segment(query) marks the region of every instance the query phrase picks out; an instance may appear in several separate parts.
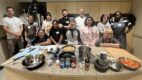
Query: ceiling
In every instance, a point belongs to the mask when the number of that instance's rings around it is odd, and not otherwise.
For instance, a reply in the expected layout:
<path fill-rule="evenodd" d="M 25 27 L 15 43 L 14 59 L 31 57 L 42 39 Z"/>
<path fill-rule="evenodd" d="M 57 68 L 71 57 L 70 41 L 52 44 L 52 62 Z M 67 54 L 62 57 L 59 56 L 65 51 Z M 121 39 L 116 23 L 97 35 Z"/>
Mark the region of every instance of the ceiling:
<path fill-rule="evenodd" d="M 134 1 L 132 0 L 38 0 L 36 1 L 43 2 L 53 2 L 57 1 L 55 2 L 60 1 L 58 2 L 65 1 L 70 1 L 68 2 L 73 1 L 113 1 L 111 2 L 118 1 Z M 31 2 L 33 0 L 16 0 L 19 2 Z"/>

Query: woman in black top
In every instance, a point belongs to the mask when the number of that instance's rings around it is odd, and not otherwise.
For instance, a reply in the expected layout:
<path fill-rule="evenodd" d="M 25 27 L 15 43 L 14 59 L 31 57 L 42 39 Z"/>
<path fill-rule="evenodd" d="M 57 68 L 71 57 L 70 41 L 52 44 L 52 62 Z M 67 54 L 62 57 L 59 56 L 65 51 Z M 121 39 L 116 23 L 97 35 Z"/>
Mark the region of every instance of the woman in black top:
<path fill-rule="evenodd" d="M 33 40 L 31 44 L 34 45 L 50 45 L 51 44 L 51 40 L 50 39 L 46 34 L 44 30 L 40 29 L 39 29 L 37 33 L 37 35 L 35 39 Z"/>
<path fill-rule="evenodd" d="M 132 26 L 130 24 L 132 23 L 128 20 L 126 20 L 122 17 L 122 13 L 120 11 L 116 11 L 114 14 L 114 17 L 111 21 L 111 25 L 113 32 L 113 34 L 114 38 L 118 39 L 120 42 L 122 46 L 120 46 L 124 49 L 126 49 L 127 45 L 126 38 L 126 34 L 130 32 L 132 30 Z"/>
<path fill-rule="evenodd" d="M 58 20 L 53 20 L 52 25 L 52 27 L 49 34 L 50 36 L 51 41 L 52 39 L 52 44 L 56 44 L 56 45 L 60 44 L 63 38 L 62 32 L 60 28 L 59 29 L 59 24 Z"/>

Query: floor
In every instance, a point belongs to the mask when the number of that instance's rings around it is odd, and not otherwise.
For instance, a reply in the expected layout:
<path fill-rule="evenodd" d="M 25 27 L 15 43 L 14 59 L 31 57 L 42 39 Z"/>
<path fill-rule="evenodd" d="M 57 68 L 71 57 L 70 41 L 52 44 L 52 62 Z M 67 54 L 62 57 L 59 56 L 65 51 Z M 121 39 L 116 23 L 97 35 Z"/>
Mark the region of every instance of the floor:
<path fill-rule="evenodd" d="M 0 80 L 6 80 L 4 76 L 4 70 L 0 70 Z"/>

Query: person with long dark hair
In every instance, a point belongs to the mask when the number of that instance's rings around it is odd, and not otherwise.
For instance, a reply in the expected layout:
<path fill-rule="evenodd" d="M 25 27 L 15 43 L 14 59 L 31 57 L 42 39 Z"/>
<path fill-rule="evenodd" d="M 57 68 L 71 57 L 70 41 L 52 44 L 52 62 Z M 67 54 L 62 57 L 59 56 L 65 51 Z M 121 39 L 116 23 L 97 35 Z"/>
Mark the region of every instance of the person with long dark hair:
<path fill-rule="evenodd" d="M 48 36 L 49 34 L 49 32 L 52 26 L 52 16 L 50 12 L 47 12 L 45 15 L 44 19 L 45 17 L 45 19 L 42 23 L 42 29 L 46 31 L 45 32 Z"/>
<path fill-rule="evenodd" d="M 103 37 L 103 33 L 104 33 L 106 29 L 111 29 L 111 26 L 109 22 L 109 16 L 105 14 L 102 14 L 101 18 L 100 16 L 100 21 L 97 25 L 97 26 L 99 30 L 100 37 Z"/>
<path fill-rule="evenodd" d="M 86 18 L 85 23 L 85 27 L 81 29 L 80 28 L 81 37 L 83 44 L 91 46 L 96 44 L 95 43 L 99 38 L 99 33 L 98 28 L 94 25 L 95 23 L 93 17 L 90 17 L 90 16 Z"/>
<path fill-rule="evenodd" d="M 63 38 L 62 31 L 59 27 L 59 21 L 57 20 L 53 20 L 52 25 L 52 27 L 49 34 L 50 36 L 51 41 L 52 39 L 52 44 L 57 44 L 55 45 L 61 44 L 61 42 Z"/>
<path fill-rule="evenodd" d="M 37 33 L 37 35 L 35 39 L 30 43 L 33 45 L 41 45 L 45 46 L 46 45 L 50 45 L 51 44 L 51 40 L 50 40 L 49 36 L 47 36 L 44 30 L 40 29 L 39 29 Z"/>

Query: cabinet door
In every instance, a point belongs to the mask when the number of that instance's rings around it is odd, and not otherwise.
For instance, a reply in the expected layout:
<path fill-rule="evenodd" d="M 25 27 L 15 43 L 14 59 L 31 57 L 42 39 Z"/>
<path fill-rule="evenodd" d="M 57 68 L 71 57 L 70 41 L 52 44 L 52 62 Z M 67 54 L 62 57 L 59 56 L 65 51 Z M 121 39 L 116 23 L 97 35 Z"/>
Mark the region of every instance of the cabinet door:
<path fill-rule="evenodd" d="M 90 3 L 91 2 L 77 2 L 78 4 L 77 8 L 77 12 L 78 14 L 80 9 L 84 9 L 85 13 L 89 13 L 90 9 L 90 5 L 89 7 Z"/>
<path fill-rule="evenodd" d="M 100 16 L 103 14 L 109 14 L 110 6 L 110 2 L 100 2 Z"/>
<path fill-rule="evenodd" d="M 131 9 L 132 2 L 121 2 L 120 6 L 121 8 L 121 12 L 124 13 L 128 13 L 132 10 Z"/>
<path fill-rule="evenodd" d="M 121 7 L 120 6 L 121 2 L 110 2 L 110 13 L 113 13 L 117 11 L 121 11 Z"/>
<path fill-rule="evenodd" d="M 57 19 L 56 7 L 56 3 L 52 2 L 48 2 L 47 5 L 47 11 L 51 13 L 53 19 Z"/>
<path fill-rule="evenodd" d="M 100 2 L 90 2 L 90 17 L 91 15 L 94 19 L 96 22 L 96 20 L 99 21 L 100 17 Z"/>
<path fill-rule="evenodd" d="M 57 17 L 58 19 L 62 18 L 62 9 L 65 9 L 66 7 L 66 3 L 64 2 L 60 2 L 56 3 L 56 5 L 57 9 L 56 7 L 57 11 Z"/>
<path fill-rule="evenodd" d="M 77 2 L 66 2 L 66 9 L 67 9 L 69 13 L 77 13 Z"/>

